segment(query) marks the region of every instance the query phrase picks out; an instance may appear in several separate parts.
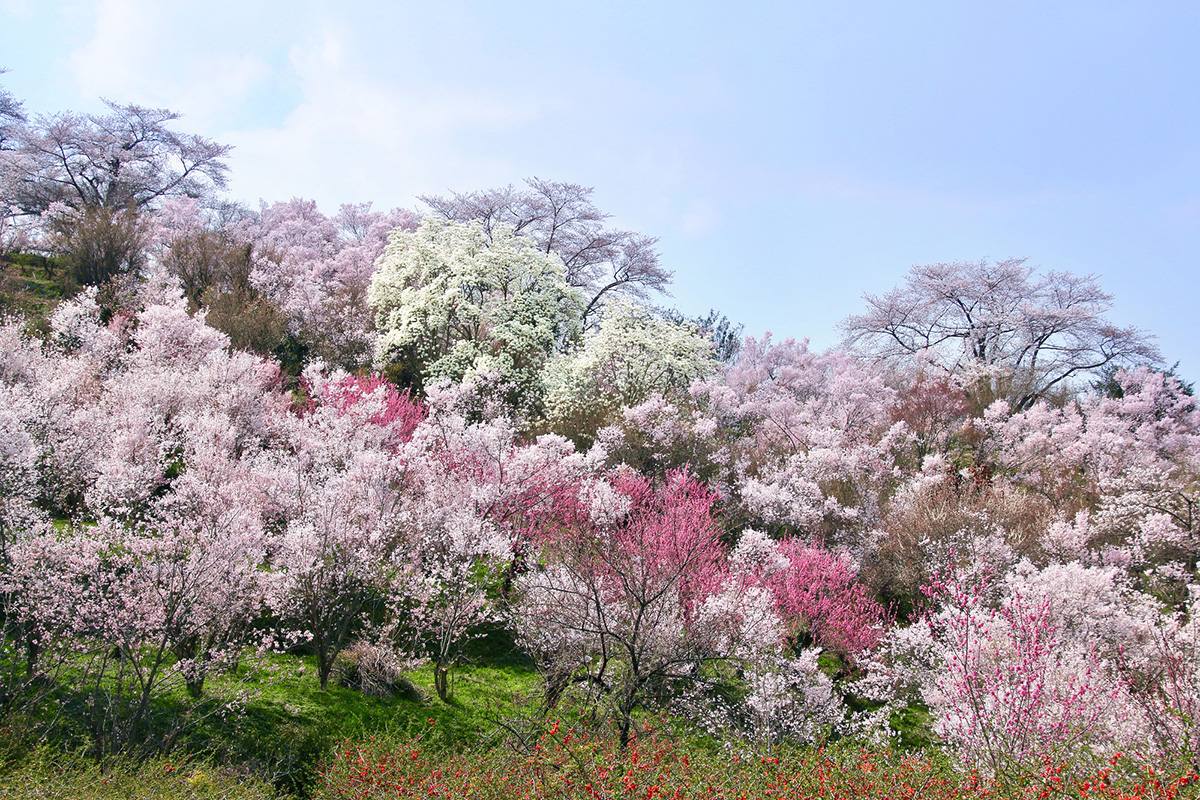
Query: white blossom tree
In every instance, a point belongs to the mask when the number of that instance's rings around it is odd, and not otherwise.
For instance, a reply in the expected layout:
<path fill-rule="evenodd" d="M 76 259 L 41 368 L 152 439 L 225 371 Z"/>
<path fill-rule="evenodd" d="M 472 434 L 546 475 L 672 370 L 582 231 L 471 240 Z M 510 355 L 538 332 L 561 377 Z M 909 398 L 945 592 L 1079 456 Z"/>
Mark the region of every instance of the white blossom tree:
<path fill-rule="evenodd" d="M 568 282 L 581 290 L 580 322 L 585 329 L 593 327 L 608 300 L 615 297 L 644 298 L 650 293 L 665 291 L 672 274 L 661 266 L 654 238 L 627 230 L 611 228 L 605 224 L 608 217 L 595 206 L 591 198 L 594 189 L 577 184 L 530 178 L 523 188 L 508 187 L 440 196 L 426 196 L 421 199 L 440 217 L 455 222 L 479 222 L 490 239 L 494 230 L 505 227 L 531 239 L 542 252 L 558 256 L 566 268 Z"/>
<path fill-rule="evenodd" d="M 1067 388 L 1105 366 L 1158 360 L 1159 356 L 1149 337 L 1137 329 L 1118 327 L 1106 318 L 1113 302 L 1094 277 L 1054 271 L 1038 276 L 1021 258 L 994 262 L 960 262 L 915 266 L 910 271 L 904 285 L 882 295 L 866 295 L 867 310 L 844 321 L 848 341 L 875 359 L 894 365 L 922 363 L 955 376 L 971 389 L 986 388 L 988 396 L 1006 398 L 1019 410 L 1054 391 Z"/>
<path fill-rule="evenodd" d="M 612 421 L 623 406 L 633 406 L 653 395 L 677 396 L 687 391 L 692 382 L 710 375 L 716 368 L 712 341 L 694 326 L 666 320 L 647 307 L 624 301 L 608 304 L 597 330 L 585 337 L 582 346 L 551 361 L 545 372 L 547 419 L 558 429 L 572 435 L 587 437 L 589 433 Z"/>
<path fill-rule="evenodd" d="M 419 385 L 443 378 L 455 382 L 481 380 L 501 385 L 512 407 L 522 410 L 536 409 L 542 400 L 541 371 L 552 355 L 577 336 L 580 296 L 567 282 L 566 271 L 559 259 L 546 254 L 508 227 L 498 225 L 488 234 L 479 223 L 424 222 L 416 231 L 395 231 L 380 258 L 367 296 L 376 314 L 376 361 L 381 365 L 393 364 L 407 380 Z"/>

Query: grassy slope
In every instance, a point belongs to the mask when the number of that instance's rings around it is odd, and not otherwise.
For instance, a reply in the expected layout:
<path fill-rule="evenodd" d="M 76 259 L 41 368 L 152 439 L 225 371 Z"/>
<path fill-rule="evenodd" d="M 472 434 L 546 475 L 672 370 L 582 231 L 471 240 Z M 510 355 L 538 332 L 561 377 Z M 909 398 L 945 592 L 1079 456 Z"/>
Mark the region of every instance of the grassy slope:
<path fill-rule="evenodd" d="M 317 777 L 317 769 L 337 744 L 345 740 L 406 739 L 418 733 L 430 742 L 456 749 L 475 744 L 486 745 L 499 729 L 497 722 L 531 711 L 538 700 L 538 678 L 531 665 L 512 651 L 510 643 L 484 641 L 475 649 L 470 662 L 452 673 L 452 700 L 447 704 L 434 695 L 432 669 L 426 666 L 408 674 L 423 697 L 376 698 L 351 689 L 332 685 L 323 691 L 318 686 L 314 661 L 308 657 L 275 654 L 246 663 L 234 674 L 209 680 L 205 695 L 223 701 L 243 697 L 232 712 L 202 718 L 184 733 L 170 757 L 152 760 L 143 768 L 120 763 L 113 769 L 113 792 L 95 797 L 157 796 L 120 793 L 122 785 L 137 786 L 136 775 L 155 773 L 151 784 L 167 797 L 244 796 L 236 794 L 194 794 L 189 775 L 198 770 L 204 778 L 202 790 L 236 789 L 238 781 L 222 782 L 229 773 L 267 777 L 286 794 L 305 795 Z M 86 740 L 79 724 L 70 721 L 79 704 L 76 698 L 56 696 L 54 712 L 65 711 L 66 722 L 38 740 L 48 743 L 39 747 L 33 738 L 10 733 L 10 741 L 0 741 L 0 797 L 73 797 L 77 782 L 86 782 L 93 763 L 74 754 L 85 750 Z M 161 722 L 170 725 L 189 704 L 181 692 L 162 699 L 156 710 Z M 21 794 L 30 782 L 63 787 L 61 793 Z M 245 797 L 260 797 L 263 785 L 251 779 Z M 179 795 L 169 794 L 164 787 L 178 782 Z M 194 763 L 173 769 L 171 759 Z"/>
<path fill-rule="evenodd" d="M 161 757 L 140 764 L 123 762 L 101 766 L 92 760 L 42 747 L 0 774 L 0 798 L 8 800 L 172 800 L 273 800 L 279 796 L 268 783 L 227 769 L 215 768 L 202 762 Z"/>
<path fill-rule="evenodd" d="M 342 740 L 375 737 L 404 738 L 418 733 L 452 746 L 480 744 L 497 730 L 497 722 L 527 710 L 537 700 L 537 677 L 530 667 L 516 662 L 492 661 L 474 666 L 463 666 L 454 672 L 452 702 L 444 703 L 434 695 L 432 669 L 425 667 L 408 675 L 425 697 L 373 698 L 355 690 L 330 685 L 324 692 L 318 687 L 313 659 L 290 656 L 271 656 L 263 666 L 242 670 L 242 674 L 216 682 L 210 691 L 227 696 L 248 690 L 249 698 L 241 710 L 226 718 L 212 718 L 186 735 L 182 745 L 188 752 L 205 754 L 219 762 L 243 765 L 261 773 L 276 775 L 280 786 L 290 791 L 303 791 L 313 781 L 316 765 Z"/>
<path fill-rule="evenodd" d="M 51 259 L 29 254 L 0 255 L 0 315 L 12 313 L 23 316 L 32 321 L 44 320 L 62 298 L 72 295 L 74 288 L 64 268 Z"/>

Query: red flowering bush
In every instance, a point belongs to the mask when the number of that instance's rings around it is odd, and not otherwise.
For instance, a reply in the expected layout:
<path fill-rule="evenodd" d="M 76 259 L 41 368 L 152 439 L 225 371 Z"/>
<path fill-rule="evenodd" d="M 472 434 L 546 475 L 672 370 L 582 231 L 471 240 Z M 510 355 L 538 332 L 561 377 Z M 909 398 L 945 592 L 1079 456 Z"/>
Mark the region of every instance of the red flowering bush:
<path fill-rule="evenodd" d="M 784 751 L 768 756 L 745 756 L 704 747 L 685 747 L 669 739 L 653 736 L 636 739 L 623 751 L 610 739 L 597 739 L 553 724 L 535 744 L 520 751 L 502 747 L 473 753 L 447 753 L 418 739 L 402 743 L 364 742 L 342 746 L 325 768 L 314 797 L 324 800 L 368 800 L 407 797 L 523 800 L 537 798 L 609 799 L 702 798 L 706 800 L 858 799 L 983 800 L 1043 800 L 1054 797 L 1101 798 L 1115 800 L 1173 800 L 1200 796 L 1199 777 L 1192 768 L 1165 772 L 1112 758 L 1106 767 L 1077 780 L 1068 779 L 1069 765 L 1048 763 L 1039 774 L 1019 784 L 998 784 L 972 772 L 957 772 L 938 754 L 909 754 L 882 748 L 862 748 L 846 742 L 827 748 Z"/>

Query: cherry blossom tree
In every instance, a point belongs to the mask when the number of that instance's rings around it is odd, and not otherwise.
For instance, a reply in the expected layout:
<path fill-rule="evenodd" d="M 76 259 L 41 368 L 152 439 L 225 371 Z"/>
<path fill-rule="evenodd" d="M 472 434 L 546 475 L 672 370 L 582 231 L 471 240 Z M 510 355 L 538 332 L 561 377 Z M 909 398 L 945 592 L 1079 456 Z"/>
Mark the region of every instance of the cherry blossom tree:
<path fill-rule="evenodd" d="M 1056 408 L 1041 403 L 1012 416 L 1002 402 L 987 410 L 985 422 L 991 435 L 989 454 L 1008 478 L 1057 500 L 1068 518 L 1047 530 L 1046 546 L 1062 556 L 1118 563 L 1142 574 L 1143 579 L 1164 589 L 1173 584 L 1178 603 L 1188 599 L 1182 587 L 1194 573 L 1200 542 L 1196 512 L 1200 483 L 1200 410 L 1176 379 L 1147 368 L 1118 373 L 1123 390 L 1121 398 L 1091 397 L 1076 405 Z"/>
<path fill-rule="evenodd" d="M 488 624 L 501 621 L 494 597 L 511 597 L 515 578 L 527 569 L 542 530 L 559 519 L 560 510 L 571 505 L 581 481 L 595 468 L 563 438 L 547 435 L 525 442 L 511 420 L 505 417 L 471 423 L 463 413 L 461 391 L 447 389 L 432 392 L 430 415 L 415 432 L 404 454 L 411 467 L 411 502 L 407 510 L 407 526 L 410 531 L 410 563 L 418 584 L 389 620 L 390 636 L 401 646 L 434 662 L 435 688 L 442 699 L 449 699 L 451 671 L 461 658 L 464 646 Z"/>
<path fill-rule="evenodd" d="M 843 352 L 815 353 L 803 342 L 788 340 L 776 344 L 769 336 L 761 340 L 746 338 L 740 357 L 718 377 L 696 386 L 693 391 L 718 428 L 741 433 L 729 446 L 727 477 L 745 523 L 786 526 L 810 538 L 840 540 L 838 544 L 853 544 L 857 535 L 879 517 L 884 490 L 890 485 L 895 449 L 908 441 L 909 431 L 891 418 L 896 393 L 885 384 L 882 375 Z"/>
<path fill-rule="evenodd" d="M 198 704 L 179 716 L 169 731 L 149 729 L 154 704 L 182 687 L 198 699 L 207 675 L 234 664 L 255 638 L 252 624 L 262 612 L 262 568 L 267 547 L 265 508 L 256 465 L 283 403 L 276 391 L 277 369 L 252 357 L 227 350 L 228 340 L 187 312 L 182 296 L 165 286 L 150 285 L 136 317 L 102 325 L 92 291 L 61 307 L 51 319 L 52 341 L 42 345 L 18 334 L 6 337 L 4 393 L 13 396 L 11 424 L 31 461 L 26 463 L 25 488 L 4 504 L 7 520 L 18 520 L 0 562 L 0 593 L 5 597 L 5 626 L 24 640 L 28 674 L 63 682 L 88 700 L 88 718 L 98 748 L 104 752 L 173 736 L 203 707 Z M 61 531 L 20 509 L 25 501 L 75 516 Z"/>
<path fill-rule="evenodd" d="M 1086 378 L 1107 365 L 1158 361 L 1158 352 L 1144 332 L 1111 324 L 1106 317 L 1112 298 L 1102 291 L 1094 277 L 1054 271 L 1038 277 L 1020 258 L 995 262 L 959 262 L 917 266 L 911 269 L 903 286 L 882 295 L 866 295 L 867 311 L 847 319 L 844 325 L 849 341 L 872 357 L 889 364 L 925 363 L 953 376 L 974 392 L 983 390 L 986 397 L 1007 399 L 1018 410 Z"/>
<path fill-rule="evenodd" d="M 107 113 L 85 115 L 66 113 L 39 118 L 14 130 L 14 147 L 0 155 L 0 173 L 13 194 L 9 200 L 26 214 L 41 214 L 57 201 L 72 208 L 143 209 L 171 196 L 206 197 L 226 187 L 228 147 L 197 135 L 176 132 L 170 125 L 181 117 L 170 110 L 106 102 Z"/>
<path fill-rule="evenodd" d="M 145 743 L 154 703 L 184 685 L 198 698 L 206 673 L 236 661 L 248 636 L 260 594 L 256 589 L 261 545 L 241 527 L 222 528 L 223 536 L 207 536 L 212 531 L 168 524 L 131 528 L 108 519 L 95 526 L 75 528 L 69 536 L 51 532 L 25 539 L 14 549 L 7 581 L 16 598 L 12 613 L 31 630 L 42 658 L 69 659 L 72 668 L 58 673 L 88 698 L 88 720 L 98 746 L 103 752 Z M 170 734 L 188 721 L 183 714 Z"/>
<path fill-rule="evenodd" d="M 0 88 L 0 150 L 9 149 L 16 131 L 16 126 L 26 121 L 26 117 L 21 103 L 6 89 Z M 0 75 L 7 71 L 0 68 Z"/>
<path fill-rule="evenodd" d="M 343 205 L 334 216 L 325 216 L 313 201 L 295 199 L 263 206 L 258 215 L 239 231 L 248 244 L 251 259 L 248 283 L 278 308 L 287 320 L 290 332 L 317 356 L 333 364 L 355 369 L 367 363 L 371 348 L 371 313 L 366 302 L 375 263 L 393 230 L 412 230 L 416 225 L 416 216 L 400 208 L 385 212 L 372 211 L 369 203 Z"/>
<path fill-rule="evenodd" d="M 277 517 L 285 522 L 283 531 L 271 544 L 266 597 L 281 626 L 281 645 L 303 643 L 315 653 L 319 684 L 326 688 L 337 654 L 371 628 L 371 616 L 407 590 L 403 517 L 407 467 L 391 445 L 403 436 L 397 428 L 408 425 L 404 414 L 389 418 L 387 393 L 378 389 L 365 399 L 347 400 L 345 381 L 336 381 L 328 388 L 310 371 L 318 397 L 329 390 L 332 402 L 319 402 L 308 413 L 290 415 L 286 422 L 286 446 L 267 454 L 268 492 Z"/>

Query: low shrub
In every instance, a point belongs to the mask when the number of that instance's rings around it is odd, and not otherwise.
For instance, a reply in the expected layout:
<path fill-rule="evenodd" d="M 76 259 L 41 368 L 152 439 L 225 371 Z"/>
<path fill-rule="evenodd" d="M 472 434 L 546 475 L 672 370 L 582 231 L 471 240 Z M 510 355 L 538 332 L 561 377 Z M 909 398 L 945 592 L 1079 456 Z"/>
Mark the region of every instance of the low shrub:
<path fill-rule="evenodd" d="M 423 693 L 404 675 L 404 670 L 409 669 L 414 665 L 396 655 L 394 650 L 386 646 L 366 641 L 359 641 L 342 651 L 335 659 L 332 669 L 334 682 L 343 687 L 355 689 L 372 696 L 381 698 L 400 697 L 416 700 L 425 700 Z"/>

